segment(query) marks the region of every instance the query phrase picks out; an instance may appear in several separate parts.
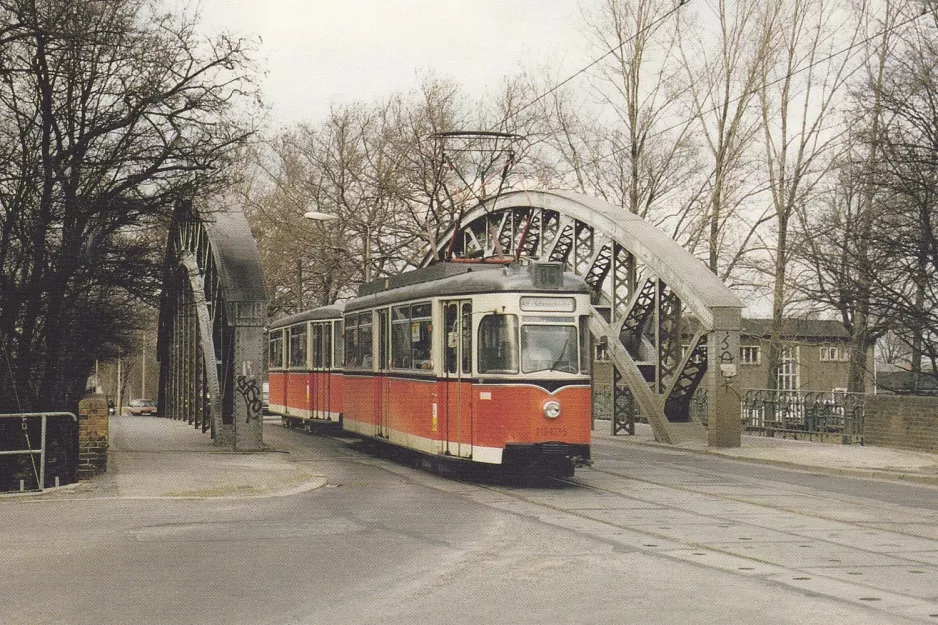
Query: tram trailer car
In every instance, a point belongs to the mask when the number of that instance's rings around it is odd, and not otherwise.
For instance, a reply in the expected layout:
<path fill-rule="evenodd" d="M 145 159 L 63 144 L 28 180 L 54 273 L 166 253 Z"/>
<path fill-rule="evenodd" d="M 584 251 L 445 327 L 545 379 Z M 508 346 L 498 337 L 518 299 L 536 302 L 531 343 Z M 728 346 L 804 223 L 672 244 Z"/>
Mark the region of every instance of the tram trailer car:
<path fill-rule="evenodd" d="M 318 308 L 282 318 L 271 323 L 268 332 L 268 361 L 269 413 L 280 415 L 284 426 L 301 427 L 309 431 L 315 424 L 339 424 L 341 420 L 343 400 L 342 352 L 343 342 L 342 317 L 344 307 L 342 303 Z"/>
<path fill-rule="evenodd" d="M 583 280 L 554 263 L 495 265 L 488 263 L 441 263 L 363 286 L 358 297 L 346 302 L 344 314 L 345 353 L 343 429 L 434 457 L 516 468 L 535 468 L 556 474 L 572 475 L 575 466 L 589 463 L 591 415 L 588 317 L 590 310 L 590 288 Z"/>

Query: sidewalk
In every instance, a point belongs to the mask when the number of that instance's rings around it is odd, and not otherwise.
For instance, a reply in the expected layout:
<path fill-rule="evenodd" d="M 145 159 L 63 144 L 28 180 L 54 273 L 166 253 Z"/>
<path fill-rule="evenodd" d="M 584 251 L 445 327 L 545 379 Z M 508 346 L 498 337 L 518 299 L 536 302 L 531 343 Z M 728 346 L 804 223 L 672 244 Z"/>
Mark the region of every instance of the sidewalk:
<path fill-rule="evenodd" d="M 837 444 L 750 435 L 743 434 L 740 448 L 712 448 L 700 443 L 677 446 L 662 445 L 668 447 L 747 461 L 846 475 L 911 481 L 938 485 L 938 453 L 934 453 L 869 446 Z M 612 436 L 610 421 L 597 421 L 593 436 L 593 442 L 601 441 L 628 444 L 661 445 L 655 442 L 650 425 L 643 423 L 637 423 L 634 437 L 623 434 Z"/>
<path fill-rule="evenodd" d="M 183 422 L 154 417 L 111 416 L 109 422 L 108 472 L 92 479 L 47 492 L 48 496 L 57 495 L 128 499 L 157 498 L 188 499 L 266 497 L 290 495 L 318 488 L 326 483 L 325 477 L 312 472 L 302 464 L 291 461 L 289 454 L 275 451 L 255 452 L 233 452 L 213 447 L 211 436 Z"/>

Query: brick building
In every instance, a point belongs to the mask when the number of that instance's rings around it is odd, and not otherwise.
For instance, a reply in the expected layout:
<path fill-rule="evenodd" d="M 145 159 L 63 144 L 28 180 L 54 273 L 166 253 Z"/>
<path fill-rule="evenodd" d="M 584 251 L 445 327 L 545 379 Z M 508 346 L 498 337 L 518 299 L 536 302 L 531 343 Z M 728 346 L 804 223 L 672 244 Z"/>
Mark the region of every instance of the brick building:
<path fill-rule="evenodd" d="M 781 359 L 777 377 L 777 386 L 780 390 L 827 391 L 846 388 L 849 375 L 850 361 L 850 336 L 841 321 L 827 320 L 786 319 L 780 335 L 772 337 L 772 323 L 770 319 L 743 319 L 740 334 L 739 383 L 741 389 L 761 389 L 767 387 L 768 371 L 768 350 L 772 341 L 777 341 L 781 348 Z M 870 372 L 866 385 L 867 392 L 873 392 L 873 354 L 871 349 L 867 355 L 866 371 Z"/>

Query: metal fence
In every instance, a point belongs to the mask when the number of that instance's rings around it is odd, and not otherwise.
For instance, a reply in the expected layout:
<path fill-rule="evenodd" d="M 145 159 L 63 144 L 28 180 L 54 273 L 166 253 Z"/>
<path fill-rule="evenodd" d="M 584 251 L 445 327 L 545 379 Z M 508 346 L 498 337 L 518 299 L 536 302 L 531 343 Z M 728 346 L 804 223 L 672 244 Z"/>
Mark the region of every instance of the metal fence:
<path fill-rule="evenodd" d="M 772 436 L 776 435 L 813 440 L 838 441 L 846 444 L 863 443 L 863 427 L 865 403 L 865 395 L 861 393 L 798 391 L 785 391 L 770 389 L 748 389 L 742 399 L 741 414 L 747 431 Z"/>
<path fill-rule="evenodd" d="M 76 481 L 78 461 L 78 420 L 74 414 L 63 412 L 35 413 L 0 414 L 0 492 L 39 490 Z"/>

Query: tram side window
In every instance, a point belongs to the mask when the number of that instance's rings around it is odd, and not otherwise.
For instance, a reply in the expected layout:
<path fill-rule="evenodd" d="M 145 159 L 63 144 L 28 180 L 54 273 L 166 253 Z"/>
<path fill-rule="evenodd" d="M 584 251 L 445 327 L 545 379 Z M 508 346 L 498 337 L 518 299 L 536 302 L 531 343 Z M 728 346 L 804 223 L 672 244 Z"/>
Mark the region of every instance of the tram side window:
<path fill-rule="evenodd" d="M 356 315 L 351 315 L 346 318 L 344 328 L 344 362 L 346 367 L 351 368 L 356 366 L 356 355 L 358 351 L 358 321 Z"/>
<path fill-rule="evenodd" d="M 463 373 L 471 373 L 472 367 L 472 316 L 470 303 L 464 303 L 462 307 L 462 366 Z"/>
<path fill-rule="evenodd" d="M 321 323 L 313 324 L 312 328 L 313 358 L 314 367 L 318 369 L 330 369 L 332 364 L 332 332 L 331 323 Z"/>
<path fill-rule="evenodd" d="M 270 331 L 269 342 L 268 361 L 270 369 L 278 369 L 283 367 L 283 330 Z"/>
<path fill-rule="evenodd" d="M 445 359 L 445 372 L 450 373 L 457 373 L 457 367 L 461 364 L 461 373 L 471 374 L 472 354 L 472 328 L 471 303 L 451 303 L 446 305 L 444 312 L 445 342 L 444 351 Z M 461 363 L 458 357 L 461 352 Z"/>
<path fill-rule="evenodd" d="M 518 373 L 518 320 L 516 315 L 501 314 L 485 315 L 480 322 L 478 343 L 479 355 L 479 373 Z"/>
<path fill-rule="evenodd" d="M 294 368 L 301 368 L 307 366 L 307 329 L 304 324 L 303 326 L 295 326 L 290 329 L 290 351 L 289 355 L 290 361 L 290 366 Z"/>
<path fill-rule="evenodd" d="M 431 348 L 432 330 L 431 303 L 414 304 L 412 308 L 411 333 L 413 356 L 413 368 L 426 370 L 432 369 Z"/>
<path fill-rule="evenodd" d="M 392 343 L 391 356 L 392 368 L 397 369 L 409 369 L 413 368 L 413 362 L 411 346 L 410 325 L 410 319 L 411 315 L 410 306 L 399 306 L 392 308 L 392 334 L 391 339 Z"/>
<path fill-rule="evenodd" d="M 589 329 L 589 315 L 581 315 L 579 321 L 579 330 L 581 343 L 580 350 L 580 372 L 585 375 L 591 374 L 591 358 L 588 356 L 592 353 L 591 344 L 591 337 Z"/>
<path fill-rule="evenodd" d="M 359 330 L 358 353 L 356 356 L 356 364 L 357 368 L 372 369 L 372 339 L 373 335 L 372 328 L 372 313 L 370 312 L 359 314 Z"/>
<path fill-rule="evenodd" d="M 392 308 L 391 337 L 391 368 L 396 369 L 432 369 L 431 349 L 432 335 L 431 304 L 427 302 L 408 306 L 399 306 Z"/>
<path fill-rule="evenodd" d="M 313 367 L 317 369 L 322 369 L 324 365 L 323 336 L 323 324 L 314 324 L 312 327 L 312 343 Z"/>
<path fill-rule="evenodd" d="M 322 364 L 323 368 L 330 369 L 332 368 L 332 355 L 333 351 L 332 338 L 332 323 L 326 323 L 321 326 L 323 334 L 322 337 Z"/>
<path fill-rule="evenodd" d="M 344 321 L 340 319 L 333 324 L 334 334 L 333 333 L 334 340 L 333 344 L 334 350 L 334 356 L 333 361 L 337 367 L 345 363 L 345 346 L 343 338 L 344 336 Z"/>

